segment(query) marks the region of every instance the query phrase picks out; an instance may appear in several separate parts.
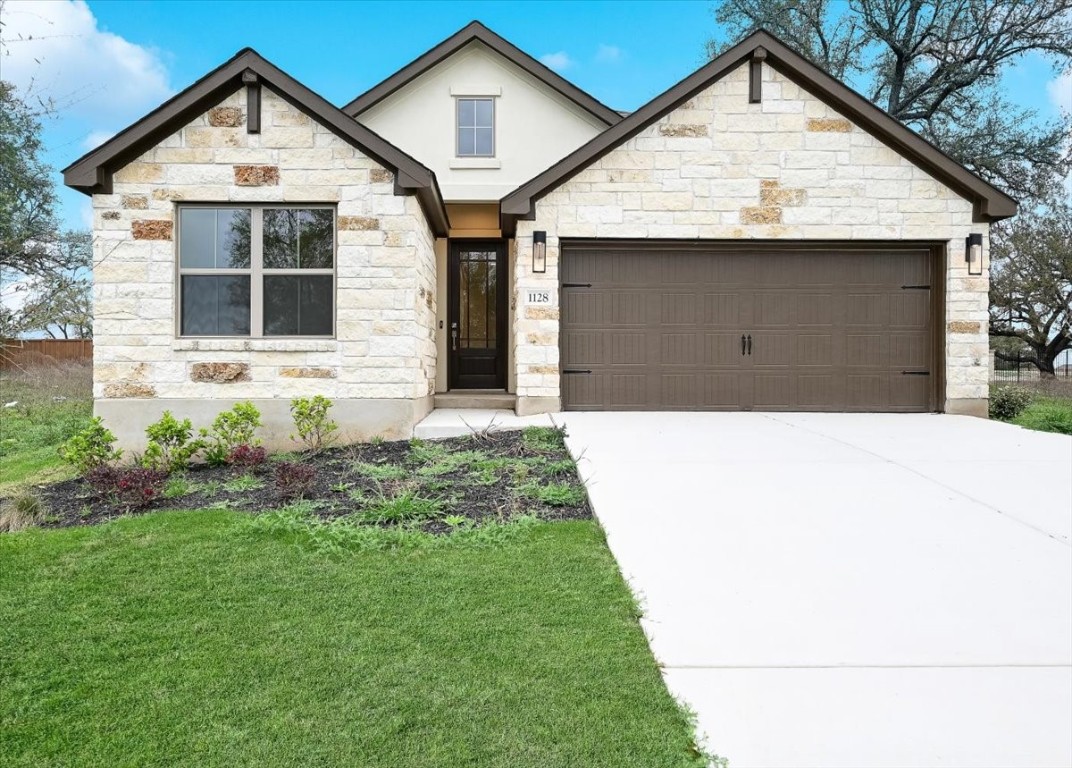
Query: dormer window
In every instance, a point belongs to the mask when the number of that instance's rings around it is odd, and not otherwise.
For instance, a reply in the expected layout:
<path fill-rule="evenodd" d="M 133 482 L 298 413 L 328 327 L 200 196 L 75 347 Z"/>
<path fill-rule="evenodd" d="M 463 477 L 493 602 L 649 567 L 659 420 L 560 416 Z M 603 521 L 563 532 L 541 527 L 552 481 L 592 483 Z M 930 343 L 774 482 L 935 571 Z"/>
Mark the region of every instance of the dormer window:
<path fill-rule="evenodd" d="M 494 121 L 494 98 L 457 98 L 457 157 L 495 157 Z"/>

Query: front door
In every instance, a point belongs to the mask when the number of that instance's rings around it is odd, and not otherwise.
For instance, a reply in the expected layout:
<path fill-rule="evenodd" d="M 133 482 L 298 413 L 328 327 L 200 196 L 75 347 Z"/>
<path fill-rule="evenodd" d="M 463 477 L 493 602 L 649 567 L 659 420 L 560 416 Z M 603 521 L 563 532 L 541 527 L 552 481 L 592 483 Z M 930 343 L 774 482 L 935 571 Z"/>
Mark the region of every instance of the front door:
<path fill-rule="evenodd" d="M 448 377 L 450 389 L 506 389 L 506 335 L 507 303 L 505 249 L 502 241 L 453 241 L 450 249 L 448 289 L 449 355 Z"/>

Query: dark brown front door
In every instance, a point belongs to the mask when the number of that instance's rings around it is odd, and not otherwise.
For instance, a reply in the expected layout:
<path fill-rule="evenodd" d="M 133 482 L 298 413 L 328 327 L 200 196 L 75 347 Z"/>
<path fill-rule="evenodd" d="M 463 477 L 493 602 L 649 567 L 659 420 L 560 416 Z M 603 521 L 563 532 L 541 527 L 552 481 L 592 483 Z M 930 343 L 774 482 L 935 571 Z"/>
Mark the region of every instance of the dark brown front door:
<path fill-rule="evenodd" d="M 506 389 L 506 362 L 505 358 L 507 306 L 505 251 L 502 241 L 452 241 L 450 250 L 448 287 L 449 297 L 448 312 L 450 353 L 448 376 L 450 389 Z"/>
<path fill-rule="evenodd" d="M 579 410 L 934 411 L 934 381 L 936 374 L 932 289 L 934 266 L 928 247 L 854 248 L 850 245 L 752 248 L 699 244 L 688 247 L 653 241 L 640 244 L 566 245 L 560 267 L 562 284 L 561 356 L 564 406 Z"/>

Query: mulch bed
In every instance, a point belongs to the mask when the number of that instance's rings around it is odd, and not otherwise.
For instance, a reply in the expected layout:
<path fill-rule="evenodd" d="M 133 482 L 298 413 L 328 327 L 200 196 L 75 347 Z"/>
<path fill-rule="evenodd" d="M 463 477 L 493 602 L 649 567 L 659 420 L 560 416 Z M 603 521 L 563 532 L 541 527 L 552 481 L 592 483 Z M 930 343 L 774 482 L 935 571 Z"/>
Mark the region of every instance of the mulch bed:
<path fill-rule="evenodd" d="M 452 515 L 464 517 L 474 525 L 490 521 L 504 522 L 522 515 L 533 515 L 545 520 L 587 519 L 593 515 L 583 486 L 561 440 L 531 440 L 518 431 L 500 432 L 439 440 L 385 442 L 328 449 L 316 455 L 280 454 L 252 473 L 258 487 L 240 488 L 250 477 L 232 467 L 193 466 L 188 472 L 172 479 L 172 492 L 183 489 L 183 478 L 188 486 L 184 494 L 157 498 L 145 507 L 129 510 L 98 494 L 81 478 L 35 487 L 34 491 L 48 511 L 41 527 L 65 527 L 97 524 L 120 516 L 161 510 L 224 507 L 258 513 L 285 506 L 296 500 L 282 498 L 275 485 L 274 468 L 282 459 L 315 467 L 316 475 L 310 489 L 301 495 L 313 514 L 326 519 L 361 513 L 377 501 L 411 492 L 439 503 L 440 514 L 413 525 L 431 533 L 447 533 L 453 528 L 442 519 Z M 539 486 L 568 486 L 578 491 L 569 499 L 539 500 L 534 492 Z"/>

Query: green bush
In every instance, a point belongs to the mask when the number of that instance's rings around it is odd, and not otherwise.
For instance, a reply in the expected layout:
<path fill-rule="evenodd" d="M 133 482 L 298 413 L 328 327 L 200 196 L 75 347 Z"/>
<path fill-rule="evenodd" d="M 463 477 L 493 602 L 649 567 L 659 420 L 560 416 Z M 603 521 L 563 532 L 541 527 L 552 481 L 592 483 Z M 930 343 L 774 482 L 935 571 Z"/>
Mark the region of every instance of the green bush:
<path fill-rule="evenodd" d="M 146 433 L 149 438 L 149 443 L 141 459 L 141 464 L 146 468 L 164 472 L 184 471 L 188 468 L 191 460 L 203 447 L 203 441 L 192 438 L 193 428 L 190 418 L 179 421 L 168 411 L 164 411 L 161 419 L 146 428 Z"/>
<path fill-rule="evenodd" d="M 312 398 L 296 398 L 292 400 L 290 408 L 297 434 L 289 436 L 293 440 L 302 442 L 311 453 L 319 453 L 334 440 L 338 425 L 327 417 L 333 401 L 321 395 L 317 395 Z"/>
<path fill-rule="evenodd" d="M 1020 415 L 1032 401 L 1032 393 L 1020 387 L 1010 386 L 998 387 L 991 393 L 989 404 L 989 414 L 990 418 L 1008 421 L 1013 419 Z"/>
<path fill-rule="evenodd" d="M 240 446 L 258 447 L 261 441 L 254 437 L 255 430 L 261 426 L 261 413 L 249 400 L 235 404 L 231 410 L 221 412 L 214 420 L 211 429 L 200 429 L 200 435 L 205 445 L 204 454 L 206 462 L 212 466 L 221 466 L 227 463 L 233 451 Z"/>
<path fill-rule="evenodd" d="M 116 438 L 112 432 L 103 426 L 102 417 L 95 417 L 87 427 L 76 434 L 60 446 L 59 454 L 65 462 L 74 466 L 82 475 L 95 468 L 114 463 L 122 457 L 122 451 L 114 448 Z"/>

